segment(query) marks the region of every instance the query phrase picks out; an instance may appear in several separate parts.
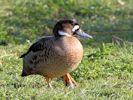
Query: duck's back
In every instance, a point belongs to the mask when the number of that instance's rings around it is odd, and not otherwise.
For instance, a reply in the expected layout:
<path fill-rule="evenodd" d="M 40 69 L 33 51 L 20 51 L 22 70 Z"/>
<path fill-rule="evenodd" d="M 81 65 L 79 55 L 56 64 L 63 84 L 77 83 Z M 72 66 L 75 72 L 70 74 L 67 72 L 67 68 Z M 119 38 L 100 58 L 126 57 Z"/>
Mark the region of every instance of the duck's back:
<path fill-rule="evenodd" d="M 40 74 L 44 76 L 51 77 L 56 77 L 61 76 L 65 74 L 74 70 L 80 62 L 83 56 L 83 49 L 81 44 L 78 39 L 77 39 L 74 37 L 63 37 L 59 38 L 51 37 L 46 37 L 41 39 L 37 42 L 32 45 L 28 51 L 24 56 L 24 66 L 30 67 L 29 69 L 28 67 L 29 73 L 34 74 Z"/>

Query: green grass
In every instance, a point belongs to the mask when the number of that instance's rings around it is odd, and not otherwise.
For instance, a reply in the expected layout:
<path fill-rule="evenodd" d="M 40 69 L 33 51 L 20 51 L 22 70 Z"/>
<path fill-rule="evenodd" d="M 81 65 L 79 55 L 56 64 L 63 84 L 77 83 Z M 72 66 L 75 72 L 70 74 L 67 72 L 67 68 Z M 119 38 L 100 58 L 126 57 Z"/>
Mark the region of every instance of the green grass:
<path fill-rule="evenodd" d="M 65 0 L 67 1 L 59 0 L 0 0 L 0 100 L 24 100 L 39 100 L 46 100 L 44 99 L 51 100 L 74 100 L 112 100 L 133 100 L 133 45 L 128 44 L 128 41 L 133 43 L 133 0 L 77 0 Z M 61 78 L 56 79 L 56 78 L 52 80 L 53 90 L 48 89 L 46 82 L 42 76 L 33 75 L 23 78 L 21 77 L 22 65 L 22 59 L 19 58 L 20 55 L 24 53 L 35 40 L 40 36 L 52 34 L 52 29 L 55 23 L 60 19 L 64 19 L 65 18 L 76 18 L 81 24 L 83 30 L 92 34 L 94 38 L 93 40 L 83 40 L 82 42 L 84 46 L 84 57 L 81 63 L 76 70 L 71 73 L 74 78 L 79 84 L 79 86 L 73 89 L 65 87 Z M 113 45 L 111 36 L 114 35 L 121 37 L 125 42 L 124 46 Z M 120 2 L 124 2 L 124 5 Z"/>
<path fill-rule="evenodd" d="M 75 0 L 69 0 L 65 1 L 59 0 L 31 0 L 33 1 L 27 0 L 1 0 L 0 3 L 0 44 L 8 44 L 12 43 L 17 44 L 21 44 L 26 42 L 26 40 L 36 40 L 36 38 L 41 36 L 44 35 L 48 35 L 52 33 L 52 29 L 54 25 L 59 19 L 63 19 L 65 18 L 70 19 L 75 18 L 81 23 L 81 27 L 87 32 L 94 34 L 98 32 L 99 33 L 106 32 L 107 34 L 111 32 L 115 33 L 123 31 L 133 31 L 132 29 L 133 25 L 133 18 L 132 14 L 133 8 L 133 1 L 131 0 L 124 0 L 124 5 L 123 5 L 118 1 L 122 1 L 120 0 L 87 0 L 81 1 L 83 0 L 78 0 L 78 2 Z"/>
<path fill-rule="evenodd" d="M 71 74 L 79 84 L 79 86 L 73 89 L 69 88 L 65 88 L 65 87 L 61 78 L 56 79 L 56 78 L 52 80 L 52 84 L 54 88 L 53 90 L 48 89 L 46 82 L 43 77 L 35 75 L 24 78 L 21 77 L 22 64 L 22 60 L 20 59 L 19 58 L 20 54 L 25 51 L 28 46 L 28 45 L 22 46 L 24 45 L 17 45 L 1 46 L 0 49 L 1 54 L 0 55 L 0 77 L 1 75 L 0 84 L 0 95 L 1 99 L 44 99 L 44 98 L 57 100 L 60 99 L 87 99 L 92 100 L 96 99 L 100 100 L 107 99 L 111 98 L 118 99 L 122 98 L 122 100 L 129 99 L 129 100 L 133 99 L 133 47 L 128 45 L 125 45 L 125 46 L 121 48 L 110 43 L 106 43 L 108 44 L 102 44 L 101 46 L 97 47 L 94 48 L 90 46 L 85 48 L 85 52 L 84 57 L 81 63 L 75 71 L 71 73 Z"/>

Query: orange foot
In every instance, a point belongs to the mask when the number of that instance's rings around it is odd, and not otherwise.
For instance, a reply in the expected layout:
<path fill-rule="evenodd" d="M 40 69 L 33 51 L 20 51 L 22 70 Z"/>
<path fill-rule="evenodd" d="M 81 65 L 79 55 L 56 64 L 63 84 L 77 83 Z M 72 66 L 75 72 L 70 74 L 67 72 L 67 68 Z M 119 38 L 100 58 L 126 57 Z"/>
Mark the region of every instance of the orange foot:
<path fill-rule="evenodd" d="M 63 75 L 64 81 L 65 86 L 71 86 L 73 88 L 75 86 L 77 86 L 77 84 L 75 80 L 73 79 L 69 73 L 67 73 L 64 77 Z"/>

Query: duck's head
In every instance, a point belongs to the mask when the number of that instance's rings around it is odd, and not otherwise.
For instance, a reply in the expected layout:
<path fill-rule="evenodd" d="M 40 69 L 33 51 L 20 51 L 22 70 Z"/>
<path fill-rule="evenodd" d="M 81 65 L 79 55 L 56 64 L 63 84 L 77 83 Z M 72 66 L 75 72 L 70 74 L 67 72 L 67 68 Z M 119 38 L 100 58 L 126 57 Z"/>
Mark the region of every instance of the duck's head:
<path fill-rule="evenodd" d="M 78 24 L 76 20 L 61 20 L 57 22 L 54 27 L 53 32 L 55 37 L 60 37 L 65 36 L 69 37 L 78 35 L 79 36 L 82 38 L 92 38 L 92 36 L 82 31 L 82 29 L 81 29 L 79 24 Z"/>

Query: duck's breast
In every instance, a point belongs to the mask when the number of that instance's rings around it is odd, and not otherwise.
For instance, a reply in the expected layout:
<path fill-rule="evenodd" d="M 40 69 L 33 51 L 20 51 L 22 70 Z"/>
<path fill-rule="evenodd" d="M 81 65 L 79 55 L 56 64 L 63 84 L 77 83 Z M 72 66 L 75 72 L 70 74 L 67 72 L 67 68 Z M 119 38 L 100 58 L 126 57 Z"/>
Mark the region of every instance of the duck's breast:
<path fill-rule="evenodd" d="M 55 42 L 54 47 L 53 45 L 54 54 L 51 59 L 51 62 L 47 65 L 50 65 L 46 67 L 50 67 L 46 69 L 49 70 L 46 72 L 51 72 L 49 73 L 54 75 L 53 76 L 60 76 L 72 71 L 76 68 L 81 61 L 83 56 L 83 48 L 80 42 L 77 38 L 73 37 L 67 38 L 68 37 L 63 37 L 65 38 L 62 38 Z M 52 77 L 52 75 L 50 76 Z"/>
<path fill-rule="evenodd" d="M 61 40 L 60 41 L 62 42 L 58 43 L 60 45 L 58 45 L 60 49 L 59 52 L 60 50 L 59 54 L 60 52 L 65 56 L 61 58 L 65 58 L 61 60 L 67 65 L 69 66 L 67 67 L 74 67 L 71 65 L 79 63 L 81 60 L 83 56 L 83 48 L 80 42 L 77 38 L 73 37 L 65 37 Z"/>

